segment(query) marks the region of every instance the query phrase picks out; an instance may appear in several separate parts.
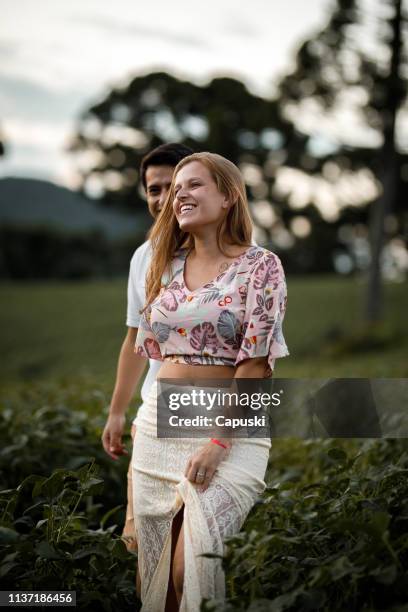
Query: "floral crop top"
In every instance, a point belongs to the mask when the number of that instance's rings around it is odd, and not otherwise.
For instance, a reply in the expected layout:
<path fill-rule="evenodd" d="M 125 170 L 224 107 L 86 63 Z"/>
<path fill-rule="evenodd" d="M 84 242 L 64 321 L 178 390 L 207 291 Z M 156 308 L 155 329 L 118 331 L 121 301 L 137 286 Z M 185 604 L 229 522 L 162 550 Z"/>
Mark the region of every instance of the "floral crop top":
<path fill-rule="evenodd" d="M 268 356 L 268 362 L 273 370 L 275 358 L 289 355 L 282 332 L 282 326 L 287 300 L 285 277 L 279 258 L 269 250 L 258 246 L 252 246 L 233 261 L 227 269 L 210 282 L 193 291 L 188 290 L 184 282 L 184 265 L 188 249 L 179 249 L 172 262 L 172 275 L 169 282 L 142 315 L 136 340 L 135 351 L 143 357 L 193 365 L 225 365 L 236 366 L 245 359 L 264 356 Z"/>

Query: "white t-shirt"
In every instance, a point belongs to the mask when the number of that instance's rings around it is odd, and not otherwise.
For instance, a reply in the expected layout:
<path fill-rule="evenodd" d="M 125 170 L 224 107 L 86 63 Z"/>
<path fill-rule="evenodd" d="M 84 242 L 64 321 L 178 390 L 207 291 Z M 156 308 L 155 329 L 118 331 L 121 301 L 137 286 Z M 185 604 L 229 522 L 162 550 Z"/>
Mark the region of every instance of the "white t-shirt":
<path fill-rule="evenodd" d="M 145 305 L 145 280 L 151 257 L 150 241 L 146 241 L 141 246 L 137 248 L 131 260 L 128 282 L 127 301 L 127 314 L 126 325 L 129 327 L 139 327 L 141 316 L 139 312 Z M 146 400 L 152 385 L 162 364 L 160 361 L 151 359 L 149 362 L 149 368 L 145 377 L 141 390 L 142 406 Z"/>

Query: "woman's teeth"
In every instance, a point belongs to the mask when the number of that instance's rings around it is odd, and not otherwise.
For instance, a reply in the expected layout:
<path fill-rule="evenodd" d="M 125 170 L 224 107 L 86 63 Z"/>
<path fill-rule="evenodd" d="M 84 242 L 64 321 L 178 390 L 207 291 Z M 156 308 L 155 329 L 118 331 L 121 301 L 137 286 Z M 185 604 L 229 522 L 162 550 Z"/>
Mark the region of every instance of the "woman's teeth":
<path fill-rule="evenodd" d="M 180 215 L 183 215 L 188 213 L 193 210 L 194 206 L 190 205 L 184 205 L 180 207 Z"/>

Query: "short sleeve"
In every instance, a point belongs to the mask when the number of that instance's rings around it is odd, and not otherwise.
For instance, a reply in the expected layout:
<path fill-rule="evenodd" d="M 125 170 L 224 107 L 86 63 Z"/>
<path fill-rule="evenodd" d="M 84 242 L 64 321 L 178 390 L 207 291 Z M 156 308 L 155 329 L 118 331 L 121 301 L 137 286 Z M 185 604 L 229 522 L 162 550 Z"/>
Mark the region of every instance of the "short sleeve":
<path fill-rule="evenodd" d="M 135 343 L 135 352 L 139 355 L 143 357 L 162 361 L 163 359 L 158 341 L 151 328 L 150 322 L 151 312 L 151 304 L 143 313 L 141 316 Z"/>
<path fill-rule="evenodd" d="M 278 257 L 270 251 L 262 257 L 252 270 L 246 285 L 247 292 L 245 307 L 245 313 L 241 333 L 242 339 L 236 359 L 235 367 L 244 359 L 267 356 L 269 365 L 273 371 L 275 358 L 283 357 L 289 354 L 283 335 L 282 326 L 286 308 L 287 296 L 286 282 L 282 265 Z"/>
<path fill-rule="evenodd" d="M 139 327 L 140 323 L 140 311 L 143 307 L 138 291 L 138 283 L 142 282 L 139 277 L 137 257 L 136 259 L 136 252 L 131 260 L 128 279 L 127 296 L 127 314 L 126 323 L 128 327 Z"/>

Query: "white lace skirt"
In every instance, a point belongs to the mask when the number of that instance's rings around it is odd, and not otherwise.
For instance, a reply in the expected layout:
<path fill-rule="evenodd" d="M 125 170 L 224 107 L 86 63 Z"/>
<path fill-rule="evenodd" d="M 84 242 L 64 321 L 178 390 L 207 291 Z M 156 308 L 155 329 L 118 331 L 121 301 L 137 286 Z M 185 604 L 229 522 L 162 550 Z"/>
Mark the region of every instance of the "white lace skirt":
<path fill-rule="evenodd" d="M 220 464 L 207 490 L 202 493 L 197 486 L 186 479 L 184 472 L 189 458 L 208 442 L 208 438 L 183 439 L 157 438 L 157 383 L 153 384 L 147 401 L 137 416 L 132 461 L 134 519 L 138 545 L 138 557 L 141 582 L 142 612 L 164 612 L 168 584 L 171 548 L 171 527 L 173 518 L 184 504 L 184 560 L 185 574 L 180 612 L 198 612 L 202 598 L 225 599 L 225 579 L 219 559 L 209 559 L 199 556 L 205 553 L 223 555 L 223 540 L 239 531 L 249 511 L 265 487 L 264 478 L 271 444 L 269 439 L 235 439 L 227 456 Z"/>

